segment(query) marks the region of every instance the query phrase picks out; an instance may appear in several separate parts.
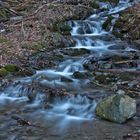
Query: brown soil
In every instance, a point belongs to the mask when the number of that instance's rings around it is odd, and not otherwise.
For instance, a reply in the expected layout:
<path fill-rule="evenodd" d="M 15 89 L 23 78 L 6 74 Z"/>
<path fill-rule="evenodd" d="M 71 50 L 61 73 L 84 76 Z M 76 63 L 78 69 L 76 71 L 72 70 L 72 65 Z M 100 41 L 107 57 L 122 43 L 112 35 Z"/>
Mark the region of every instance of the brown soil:
<path fill-rule="evenodd" d="M 0 36 L 0 64 L 1 66 L 9 63 L 17 63 L 18 59 L 22 58 L 26 58 L 28 57 L 35 52 L 46 49 L 46 51 L 49 51 L 49 48 L 56 48 L 65 47 L 62 41 L 64 37 L 63 37 L 62 33 L 55 29 L 54 31 L 55 25 L 56 27 L 58 22 L 62 24 L 66 21 L 72 19 L 82 19 L 93 12 L 93 8 L 87 5 L 86 1 L 81 1 L 81 5 L 75 5 L 75 3 L 67 3 L 63 1 L 59 2 L 57 2 L 53 0 L 43 3 L 44 2 L 34 1 L 29 1 L 27 0 L 22 2 L 18 1 L 7 1 L 3 3 L 2 2 L 2 7 L 0 10 L 0 20 L 2 21 L 0 25 L 0 29 L 2 30 L 4 29 Z"/>

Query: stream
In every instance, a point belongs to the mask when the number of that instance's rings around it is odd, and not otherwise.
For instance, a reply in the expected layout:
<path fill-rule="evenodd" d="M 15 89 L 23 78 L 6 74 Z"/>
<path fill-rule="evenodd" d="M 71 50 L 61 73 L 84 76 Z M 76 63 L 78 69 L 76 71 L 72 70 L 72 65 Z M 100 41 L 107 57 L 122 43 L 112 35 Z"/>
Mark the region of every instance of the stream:
<path fill-rule="evenodd" d="M 100 132 L 102 128 L 113 130 L 114 134 L 119 136 L 119 134 L 115 134 L 115 131 L 118 131 L 122 126 L 118 124 L 112 124 L 105 122 L 101 123 L 96 117 L 94 112 L 97 102 L 102 99 L 102 97 L 106 96 L 106 91 L 100 88 L 100 89 L 89 86 L 90 80 L 88 79 L 77 79 L 73 77 L 73 72 L 88 72 L 83 66 L 87 59 L 91 56 L 83 54 L 85 55 L 66 57 L 65 61 L 61 62 L 55 69 L 46 69 L 37 71 L 33 76 L 29 77 L 19 78 L 15 79 L 13 83 L 5 89 L 0 91 L 0 140 L 35 140 L 70 139 L 96 139 L 96 134 L 98 139 L 104 139 L 104 137 L 100 136 Z M 70 49 L 85 49 L 90 51 L 90 54 L 95 54 L 95 58 L 99 58 L 103 55 L 111 54 L 115 54 L 119 52 L 119 50 L 109 50 L 110 47 L 121 43 L 122 41 L 118 39 L 111 35 L 114 23 L 119 16 L 119 12 L 131 6 L 138 1 L 120 0 L 119 4 L 115 7 L 113 7 L 108 3 L 100 3 L 100 7 L 104 8 L 108 7 L 108 10 L 94 14 L 84 20 L 70 21 L 67 23 L 72 27 L 71 36 L 76 40 L 76 46 L 71 46 Z M 43 87 L 49 87 L 55 89 L 66 89 L 66 91 L 70 93 L 65 98 L 59 97 L 46 97 L 47 95 L 43 93 L 43 90 L 37 90 L 38 89 L 37 85 Z M 108 15 L 112 15 L 114 18 L 112 21 L 112 26 L 108 32 L 102 29 L 102 25 L 107 19 Z M 101 97 L 95 100 L 89 98 L 84 94 L 90 93 Z M 126 47 L 123 51 L 128 52 L 133 49 Z M 128 130 L 125 126 L 122 130 L 122 133 Z M 32 87 L 34 84 L 35 90 Z M 86 133 L 87 129 L 90 132 Z M 93 125 L 93 129 L 90 125 Z"/>

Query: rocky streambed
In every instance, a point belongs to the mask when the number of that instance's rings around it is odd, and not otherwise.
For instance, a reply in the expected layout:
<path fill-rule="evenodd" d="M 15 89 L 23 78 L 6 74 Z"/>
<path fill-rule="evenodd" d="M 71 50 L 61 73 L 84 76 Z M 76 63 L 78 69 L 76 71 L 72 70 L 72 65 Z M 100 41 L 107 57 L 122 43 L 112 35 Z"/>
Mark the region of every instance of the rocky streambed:
<path fill-rule="evenodd" d="M 19 140 L 21 139 L 28 140 L 69 139 L 67 140 L 74 139 L 78 140 L 81 139 L 95 140 L 114 139 L 118 140 L 125 139 L 139 139 L 139 115 L 139 91 L 140 81 L 139 77 L 140 73 L 139 69 L 140 65 L 140 59 L 139 50 L 135 49 L 135 43 L 122 40 L 111 34 L 114 29 L 115 22 L 119 17 L 119 13 L 126 8 L 127 8 L 132 6 L 139 1 L 125 1 L 121 0 L 114 3 L 100 1 L 96 3 L 92 3 L 96 7 L 97 11 L 90 7 L 91 2 L 82 4 L 78 6 L 80 10 L 84 7 L 84 12 L 88 9 L 86 13 L 83 13 L 83 19 L 80 17 L 82 12 L 73 11 L 77 5 L 76 1 L 68 1 L 66 3 L 66 7 L 63 6 L 63 1 L 57 3 L 47 4 L 36 11 L 36 15 L 42 22 L 42 37 L 46 37 L 46 41 L 42 46 L 42 42 L 29 45 L 28 43 L 36 38 L 32 38 L 25 39 L 22 45 L 23 53 L 18 60 L 14 59 L 12 60 L 20 65 L 19 66 L 11 64 L 2 66 L 0 76 L 7 76 L 1 78 L 0 103 L 0 139 L 7 140 Z M 115 95 L 119 95 L 112 106 L 116 107 L 116 104 L 119 105 L 119 110 L 122 110 L 123 106 L 130 105 L 128 110 L 131 114 L 127 118 L 124 114 L 123 122 L 135 115 L 135 117 L 124 124 L 118 124 L 102 120 L 96 116 L 95 111 L 96 105 L 109 95 L 113 100 Z M 67 8 L 67 12 L 64 15 L 57 17 L 56 13 L 60 12 L 63 8 Z M 116 115 L 119 119 L 118 108 L 116 108 L 116 112 L 113 112 L 112 119 L 110 121 L 116 120 Z M 36 33 L 40 39 L 40 33 L 37 34 L 38 24 L 34 24 L 35 26 L 29 28 L 35 29 L 32 35 Z M 65 17 L 65 23 L 58 24 L 55 20 L 61 19 L 63 21 L 62 17 Z M 53 9 L 54 15 L 52 20 L 48 16 L 53 12 L 49 9 Z M 120 97 L 125 95 L 127 101 L 124 103 Z M 137 103 L 137 113 L 135 114 L 135 103 L 135 99 Z M 7 45 L 7 40 L 4 40 L 3 45 Z M 11 31 L 13 35 L 17 36 L 18 32 L 15 33 Z M 45 49 L 44 45 L 48 45 L 50 48 Z M 100 112 L 103 117 L 105 113 L 109 112 Z M 46 30 L 44 24 L 49 26 Z M 51 20 L 53 24 L 48 24 Z M 111 24 L 106 24 L 109 20 Z M 4 60 L 9 60 L 3 56 Z M 122 104 L 118 104 L 119 99 Z M 47 13 L 47 17 L 43 15 Z M 53 33 L 49 31 L 53 29 Z M 76 18 L 72 15 L 77 15 Z M 107 30 L 103 27 L 108 27 Z M 16 42 L 15 37 L 13 42 Z M 133 104 L 131 109 L 131 102 Z M 7 35 L 11 38 L 10 34 Z M 20 58 L 24 55 L 23 59 Z"/>

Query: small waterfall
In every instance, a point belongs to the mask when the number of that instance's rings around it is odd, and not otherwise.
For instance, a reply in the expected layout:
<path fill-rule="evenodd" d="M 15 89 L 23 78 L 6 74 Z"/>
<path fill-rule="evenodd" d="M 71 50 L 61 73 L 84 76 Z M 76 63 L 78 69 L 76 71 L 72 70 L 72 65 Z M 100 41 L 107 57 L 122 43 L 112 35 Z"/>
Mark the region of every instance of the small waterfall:
<path fill-rule="evenodd" d="M 80 92 L 86 92 L 87 84 L 89 79 L 84 79 L 80 80 L 73 77 L 73 73 L 78 71 L 79 72 L 86 72 L 83 66 L 83 63 L 88 56 L 85 55 L 78 57 L 69 58 L 62 62 L 57 66 L 53 69 L 49 69 L 36 71 L 36 74 L 31 77 L 27 77 L 15 80 L 15 83 L 6 88 L 4 91 L 0 91 L 0 104 L 1 108 L 0 110 L 4 110 L 8 105 L 9 110 L 12 111 L 15 109 L 15 105 L 21 112 L 25 112 L 25 116 L 42 120 L 48 121 L 52 120 L 56 120 L 55 124 L 57 125 L 59 124 L 63 129 L 67 125 L 72 121 L 78 122 L 85 121 L 93 120 L 95 117 L 94 112 L 96 104 L 96 100 L 91 100 L 86 97 L 81 95 Z M 102 25 L 105 21 L 109 15 L 113 15 L 115 19 L 111 22 L 114 26 L 115 21 L 118 17 L 118 12 L 119 12 L 132 5 L 132 3 L 127 0 L 120 0 L 118 6 L 112 8 L 109 3 L 100 3 L 100 6 L 109 9 L 100 13 L 92 15 L 85 20 L 69 21 L 68 23 L 72 28 L 71 35 L 76 41 L 76 46 L 70 48 L 73 49 L 80 49 L 82 48 L 90 50 L 96 56 L 101 56 L 109 51 L 112 53 L 108 48 L 116 43 L 118 39 L 110 38 L 113 25 L 109 33 L 102 29 Z M 59 100 L 58 98 L 52 103 L 46 104 L 45 99 L 49 96 L 48 93 L 42 91 L 40 92 L 38 86 L 45 87 L 44 91 L 49 87 L 55 89 L 59 88 L 62 89 L 66 89 L 70 92 L 73 91 L 80 94 L 76 96 L 68 96 L 68 98 L 63 99 Z M 45 109 L 45 105 L 47 106 Z M 7 110 L 4 111 L 7 112 Z"/>

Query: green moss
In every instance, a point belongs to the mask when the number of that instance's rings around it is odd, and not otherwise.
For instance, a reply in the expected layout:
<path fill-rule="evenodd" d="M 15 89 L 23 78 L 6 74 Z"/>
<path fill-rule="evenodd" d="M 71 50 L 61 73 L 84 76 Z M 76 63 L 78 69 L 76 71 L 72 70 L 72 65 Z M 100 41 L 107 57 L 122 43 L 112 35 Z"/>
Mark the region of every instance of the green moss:
<path fill-rule="evenodd" d="M 114 96 L 110 96 L 106 101 L 106 98 L 101 101 L 97 106 L 95 110 L 97 116 L 99 116 L 103 118 L 110 118 L 110 112 L 111 111 L 107 110 L 110 106 L 111 102 L 112 104 L 112 98 L 113 100 Z"/>
<path fill-rule="evenodd" d="M 64 55 L 57 55 L 53 57 L 52 60 L 62 61 L 64 57 L 62 56 Z"/>
<path fill-rule="evenodd" d="M 13 64 L 9 64 L 4 67 L 6 70 L 6 71 L 10 72 L 14 72 L 18 71 L 18 69 L 17 65 Z"/>
<path fill-rule="evenodd" d="M 57 48 L 63 48 L 64 47 L 64 43 L 63 45 L 62 40 L 63 36 L 59 33 L 55 32 L 57 33 L 53 33 L 52 36 L 53 38 L 51 43 Z"/>
<path fill-rule="evenodd" d="M 0 37 L 0 42 L 1 44 L 5 43 L 9 42 L 8 41 L 5 37 L 1 36 Z"/>
<path fill-rule="evenodd" d="M 117 31 L 113 31 L 112 33 L 118 38 L 123 38 L 123 34 L 122 34 Z"/>
<path fill-rule="evenodd" d="M 48 7 L 46 8 L 51 9 L 56 8 L 56 5 L 54 4 L 48 4 Z"/>
<path fill-rule="evenodd" d="M 100 7 L 98 3 L 93 0 L 92 0 L 90 1 L 89 2 L 89 6 L 94 8 L 95 9 L 99 9 Z"/>
<path fill-rule="evenodd" d="M 99 75 L 95 77 L 95 80 L 99 82 L 100 83 L 104 83 L 106 80 L 106 76 L 104 75 Z"/>
<path fill-rule="evenodd" d="M 128 81 L 132 79 L 131 78 L 132 76 L 128 73 L 123 73 L 121 74 L 120 75 L 120 79 L 124 81 Z"/>
<path fill-rule="evenodd" d="M 118 20 L 117 20 L 114 27 L 117 28 L 122 28 L 122 22 L 121 22 Z"/>
<path fill-rule="evenodd" d="M 13 53 L 10 48 L 2 48 L 1 50 L 1 54 L 4 54 L 10 57 L 11 55 L 12 57 Z"/>
<path fill-rule="evenodd" d="M 73 73 L 73 77 L 76 79 L 89 79 L 87 78 L 94 76 L 90 73 L 86 72 L 81 72 L 77 71 Z"/>
<path fill-rule="evenodd" d="M 68 25 L 65 23 L 61 22 L 59 23 L 54 23 L 52 29 L 52 31 L 62 33 L 64 35 L 69 35 L 71 30 L 73 29 Z"/>
<path fill-rule="evenodd" d="M 79 20 L 81 18 L 77 15 L 73 15 L 71 19 L 74 20 Z"/>
<path fill-rule="evenodd" d="M 43 36 L 47 34 L 48 34 L 49 31 L 48 30 L 46 26 L 42 25 L 40 27 L 40 32 Z"/>
<path fill-rule="evenodd" d="M 106 74 L 108 75 L 102 74 L 97 75 L 95 76 L 95 80 L 100 84 L 110 84 L 114 82 L 116 82 L 116 78 L 115 75 L 111 74 Z"/>
<path fill-rule="evenodd" d="M 22 49 L 23 48 L 34 50 L 38 50 L 42 49 L 46 47 L 45 43 L 41 42 L 36 42 L 38 43 L 26 44 L 22 45 Z"/>
<path fill-rule="evenodd" d="M 110 25 L 111 25 L 111 24 L 113 17 L 112 15 L 109 15 L 107 19 L 103 24 L 103 26 L 102 24 L 103 29 L 108 30 Z"/>
<path fill-rule="evenodd" d="M 6 76 L 8 73 L 8 71 L 4 68 L 0 68 L 0 77 Z"/>
<path fill-rule="evenodd" d="M 0 8 L 0 18 L 7 19 L 7 12 L 2 8 Z"/>

